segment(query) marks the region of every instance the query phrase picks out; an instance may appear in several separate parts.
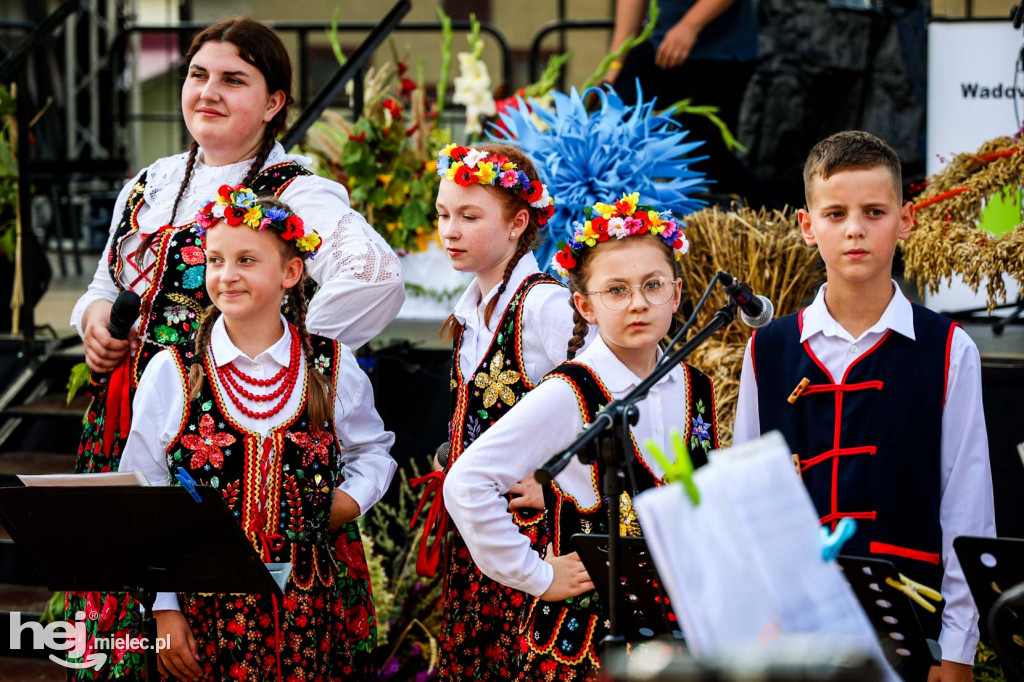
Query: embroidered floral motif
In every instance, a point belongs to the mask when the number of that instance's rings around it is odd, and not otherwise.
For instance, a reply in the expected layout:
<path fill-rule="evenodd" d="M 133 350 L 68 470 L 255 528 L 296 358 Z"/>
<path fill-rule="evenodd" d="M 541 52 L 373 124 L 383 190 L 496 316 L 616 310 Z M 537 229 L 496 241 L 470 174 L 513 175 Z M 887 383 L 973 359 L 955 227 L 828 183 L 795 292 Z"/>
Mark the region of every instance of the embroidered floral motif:
<path fill-rule="evenodd" d="M 190 469 L 197 469 L 202 467 L 208 463 L 219 470 L 223 467 L 224 455 L 220 447 L 232 444 L 236 442 L 235 436 L 225 433 L 214 433 L 214 419 L 208 414 L 204 414 L 200 422 L 200 435 L 191 434 L 185 434 L 181 439 L 182 444 L 187 448 L 194 451 L 190 461 Z"/>
<path fill-rule="evenodd" d="M 164 308 L 163 315 L 166 317 L 168 324 L 173 324 L 184 321 L 188 318 L 188 309 L 182 305 L 175 305 Z"/>
<path fill-rule="evenodd" d="M 516 394 L 508 387 L 520 381 L 520 373 L 512 370 L 503 370 L 504 362 L 504 356 L 500 350 L 495 353 L 491 362 L 489 372 L 480 371 L 474 378 L 474 386 L 484 389 L 483 402 L 485 409 L 493 406 L 499 398 L 508 406 L 514 405 L 516 400 Z"/>
<path fill-rule="evenodd" d="M 205 265 L 195 265 L 187 269 L 182 276 L 182 286 L 186 289 L 196 289 L 201 286 L 205 286 Z"/>
<path fill-rule="evenodd" d="M 182 260 L 188 265 L 202 265 L 206 262 L 204 253 L 202 249 L 196 246 L 187 246 L 182 248 L 181 253 Z"/>
<path fill-rule="evenodd" d="M 313 362 L 314 369 L 321 374 L 325 374 L 328 369 L 330 364 L 330 359 L 323 355 L 321 355 L 314 359 Z"/>
<path fill-rule="evenodd" d="M 329 455 L 328 446 L 331 442 L 329 438 L 314 436 L 307 432 L 288 432 L 284 435 L 303 450 L 302 457 L 303 466 L 309 466 L 315 460 L 326 466 L 329 462 Z"/>

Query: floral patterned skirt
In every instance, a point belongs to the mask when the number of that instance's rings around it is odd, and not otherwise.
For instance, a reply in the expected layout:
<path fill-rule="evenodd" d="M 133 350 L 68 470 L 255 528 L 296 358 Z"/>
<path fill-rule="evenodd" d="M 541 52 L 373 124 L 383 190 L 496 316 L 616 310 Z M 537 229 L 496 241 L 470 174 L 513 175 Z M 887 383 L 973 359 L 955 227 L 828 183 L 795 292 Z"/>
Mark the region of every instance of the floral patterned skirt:
<path fill-rule="evenodd" d="M 453 535 L 447 564 L 444 612 L 439 639 L 440 645 L 439 679 L 456 681 L 471 680 L 492 680 L 506 682 L 517 678 L 520 656 L 526 649 L 522 631 L 526 606 L 532 598 L 528 594 L 505 586 L 484 576 L 476 566 L 460 534 L 456 531 Z"/>

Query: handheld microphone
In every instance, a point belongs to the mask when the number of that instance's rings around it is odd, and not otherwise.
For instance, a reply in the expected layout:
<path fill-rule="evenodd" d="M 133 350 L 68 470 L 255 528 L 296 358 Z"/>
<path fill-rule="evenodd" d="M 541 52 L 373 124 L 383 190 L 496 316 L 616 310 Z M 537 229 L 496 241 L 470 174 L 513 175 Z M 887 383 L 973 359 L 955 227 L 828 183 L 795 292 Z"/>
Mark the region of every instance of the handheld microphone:
<path fill-rule="evenodd" d="M 116 298 L 111 309 L 107 330 L 111 337 L 121 340 L 127 340 L 130 334 L 133 325 L 138 316 L 141 305 L 140 297 L 134 292 L 130 290 L 123 290 Z M 109 379 L 110 374 L 93 372 L 90 377 L 94 385 L 105 384 Z"/>
<path fill-rule="evenodd" d="M 133 325 L 139 314 L 141 303 L 140 297 L 134 292 L 130 290 L 125 290 L 120 293 L 115 300 L 112 307 L 108 324 L 108 332 L 111 336 L 120 340 L 127 340 Z"/>
<path fill-rule="evenodd" d="M 721 280 L 726 291 L 740 307 L 740 317 L 747 326 L 756 329 L 764 326 L 770 322 L 774 315 L 774 307 L 770 300 L 766 297 L 754 294 L 748 285 L 734 278 L 730 274 L 723 271 L 721 275 Z"/>

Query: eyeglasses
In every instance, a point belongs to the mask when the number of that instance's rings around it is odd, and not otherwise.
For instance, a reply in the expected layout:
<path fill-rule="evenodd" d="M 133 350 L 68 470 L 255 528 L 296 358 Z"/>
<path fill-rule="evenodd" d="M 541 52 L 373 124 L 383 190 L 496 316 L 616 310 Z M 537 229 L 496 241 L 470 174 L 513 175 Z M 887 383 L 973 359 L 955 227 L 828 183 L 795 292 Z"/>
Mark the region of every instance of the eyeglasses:
<path fill-rule="evenodd" d="M 632 303 L 634 293 L 638 288 L 645 301 L 652 306 L 658 306 L 669 302 L 674 296 L 673 280 L 660 276 L 648 280 L 638 285 L 631 285 L 621 282 L 612 282 L 600 290 L 583 292 L 587 294 L 600 294 L 602 302 L 609 310 L 616 311 L 625 309 Z"/>

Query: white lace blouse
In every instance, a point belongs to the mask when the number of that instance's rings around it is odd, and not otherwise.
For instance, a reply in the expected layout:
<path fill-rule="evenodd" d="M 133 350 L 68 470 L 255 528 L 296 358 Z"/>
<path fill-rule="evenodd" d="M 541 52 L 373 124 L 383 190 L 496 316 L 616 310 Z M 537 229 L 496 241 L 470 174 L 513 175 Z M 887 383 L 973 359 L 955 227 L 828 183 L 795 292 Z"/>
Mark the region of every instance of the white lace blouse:
<path fill-rule="evenodd" d="M 348 193 L 341 184 L 313 175 L 297 177 L 280 196 L 306 223 L 318 232 L 324 241 L 318 256 L 307 263 L 307 272 L 321 286 L 308 307 L 307 326 L 311 331 L 340 341 L 353 349 L 367 342 L 386 327 L 399 312 L 405 297 L 400 260 L 388 245 L 349 204 Z M 188 155 L 184 153 L 158 160 L 127 183 L 115 202 L 111 234 L 119 223 L 130 192 L 143 173 L 147 173 L 144 203 L 138 213 L 139 232 L 125 239 L 118 257 L 125 258 L 136 250 L 144 237 L 169 221 L 172 207 L 183 177 Z M 239 184 L 247 173 L 251 160 L 218 167 L 204 165 L 201 152 L 194 165 L 192 178 L 182 198 L 175 216 L 175 225 L 187 224 L 204 204 L 212 199 L 222 184 Z M 110 277 L 106 256 L 111 244 L 109 238 L 88 289 L 75 305 L 70 322 L 83 335 L 82 318 L 88 305 L 97 300 L 115 300 L 119 290 Z M 281 144 L 276 143 L 263 168 L 289 161 L 306 166 L 311 162 L 307 157 L 286 154 Z M 132 284 L 134 268 L 124 267 L 121 285 L 142 294 L 148 283 L 143 279 Z M 144 258 L 141 265 L 144 269 L 149 262 Z"/>

